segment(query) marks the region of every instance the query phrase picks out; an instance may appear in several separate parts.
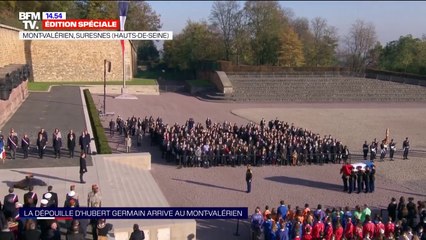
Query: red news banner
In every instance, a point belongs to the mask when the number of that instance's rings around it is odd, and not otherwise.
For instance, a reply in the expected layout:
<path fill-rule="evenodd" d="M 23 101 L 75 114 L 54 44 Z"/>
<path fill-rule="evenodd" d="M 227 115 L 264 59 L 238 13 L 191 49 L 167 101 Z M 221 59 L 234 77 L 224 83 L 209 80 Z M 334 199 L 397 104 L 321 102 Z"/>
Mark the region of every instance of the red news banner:
<path fill-rule="evenodd" d="M 42 26 L 43 30 L 99 30 L 120 30 L 120 24 L 119 20 L 105 20 L 73 19 L 69 19 L 67 20 L 42 20 Z"/>

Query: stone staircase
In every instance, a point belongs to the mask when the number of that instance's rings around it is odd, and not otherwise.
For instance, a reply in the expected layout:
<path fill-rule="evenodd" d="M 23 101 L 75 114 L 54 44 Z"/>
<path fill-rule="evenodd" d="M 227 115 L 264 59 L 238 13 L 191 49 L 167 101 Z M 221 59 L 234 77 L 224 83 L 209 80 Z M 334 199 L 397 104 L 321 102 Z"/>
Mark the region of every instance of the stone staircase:
<path fill-rule="evenodd" d="M 287 102 L 420 102 L 426 102 L 426 87 L 379 80 L 329 74 L 314 75 L 312 74 L 303 74 L 273 73 L 269 74 L 251 73 L 228 73 L 228 78 L 232 82 L 234 93 L 225 97 L 225 99 L 236 101 L 270 102 L 282 101 Z"/>

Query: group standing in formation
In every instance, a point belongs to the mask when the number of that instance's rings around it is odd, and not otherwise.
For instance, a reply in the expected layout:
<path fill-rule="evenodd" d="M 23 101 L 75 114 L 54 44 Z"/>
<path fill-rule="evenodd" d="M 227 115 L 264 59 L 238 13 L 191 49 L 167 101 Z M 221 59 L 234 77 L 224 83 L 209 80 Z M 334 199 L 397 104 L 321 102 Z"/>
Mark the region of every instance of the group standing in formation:
<path fill-rule="evenodd" d="M 380 147 L 380 161 L 384 161 L 387 156 L 387 155 L 389 151 L 389 157 L 390 161 L 394 161 L 394 156 L 397 148 L 396 146 L 396 142 L 394 142 L 394 139 L 391 139 L 389 143 L 388 143 L 386 139 L 382 141 L 380 145 L 378 143 L 376 139 L 374 139 L 369 146 L 367 143 L 367 141 L 365 141 L 362 147 L 363 151 L 363 157 L 366 161 L 368 158 L 368 153 L 370 153 L 370 156 L 369 160 L 373 161 L 377 159 L 377 155 L 379 151 L 379 145 Z M 407 160 L 410 147 L 410 142 L 408 138 L 407 136 L 403 143 L 402 142 L 403 160 Z"/>
<path fill-rule="evenodd" d="M 304 208 L 297 207 L 293 209 L 283 201 L 281 201 L 279 207 L 270 209 L 267 205 L 263 212 L 258 206 L 255 210 L 255 212 L 251 217 L 251 230 L 252 234 L 251 239 L 256 240 L 264 239 L 269 240 L 340 240 L 344 239 L 349 240 L 397 240 L 426 240 L 426 234 L 422 231 L 426 226 L 426 212 L 425 201 L 418 201 L 416 206 L 413 198 L 409 197 L 408 204 L 402 196 L 398 204 L 393 197 L 387 209 L 387 217 L 383 218 L 378 214 L 373 214 L 373 211 L 366 204 L 362 207 L 357 205 L 353 211 L 347 206 L 344 208 L 339 207 L 323 209 L 321 205 L 318 205 L 317 209 L 310 209 L 309 204 L 305 204 Z"/>
<path fill-rule="evenodd" d="M 126 146 L 131 145 L 131 138 L 135 137 L 139 147 L 144 135 L 150 134 L 151 145 L 159 145 L 162 152 L 162 157 L 169 161 L 185 167 L 191 167 L 229 165 L 250 165 L 254 166 L 273 165 L 289 165 L 293 166 L 309 164 L 339 163 L 348 161 L 350 156 L 349 149 L 330 135 L 322 137 L 316 133 L 276 119 L 268 122 L 263 118 L 259 124 L 251 122 L 245 125 L 239 125 L 227 121 L 220 123 L 213 123 L 211 119 L 207 118 L 205 124 L 197 123 L 191 118 L 184 124 L 180 125 L 176 123 L 172 125 L 163 122 L 161 118 L 154 119 L 153 117 L 138 118 L 134 116 L 125 120 L 119 117 L 115 121 L 111 120 L 109 125 L 111 136 L 116 132 L 124 135 Z"/>
<path fill-rule="evenodd" d="M 1 157 L 3 161 L 8 157 L 11 159 L 15 159 L 17 154 L 18 149 L 22 149 L 22 155 L 24 159 L 28 159 L 31 148 L 37 151 L 37 156 L 42 160 L 46 154 L 46 149 L 49 144 L 49 136 L 46 130 L 43 128 L 37 133 L 37 137 L 34 142 L 30 138 L 27 133 L 23 133 L 20 143 L 18 135 L 13 128 L 10 131 L 9 136 L 5 137 L 0 130 L 0 151 L 2 152 Z M 83 130 L 78 140 L 73 130 L 69 130 L 66 136 L 66 140 L 63 139 L 61 131 L 57 127 L 53 132 L 51 141 L 54 158 L 60 159 L 63 148 L 63 143 L 66 141 L 66 148 L 68 151 L 69 158 L 74 158 L 75 148 L 78 142 L 82 153 L 89 154 L 90 148 L 91 137 L 87 130 Z"/>
<path fill-rule="evenodd" d="M 343 191 L 346 192 L 351 193 L 356 191 L 358 194 L 362 192 L 369 193 L 373 193 L 375 189 L 375 183 L 376 167 L 375 165 L 367 166 L 363 167 L 359 166 L 356 169 L 352 164 L 347 163 L 342 166 L 340 173 L 342 174 L 343 186 Z"/>

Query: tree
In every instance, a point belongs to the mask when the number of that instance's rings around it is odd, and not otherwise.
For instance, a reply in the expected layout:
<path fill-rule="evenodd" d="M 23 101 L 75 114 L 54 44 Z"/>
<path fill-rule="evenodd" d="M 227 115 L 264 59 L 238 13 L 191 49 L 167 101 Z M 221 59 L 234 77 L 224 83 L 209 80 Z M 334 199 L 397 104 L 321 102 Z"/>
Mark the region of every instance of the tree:
<path fill-rule="evenodd" d="M 138 46 L 138 50 L 137 54 L 138 58 L 138 62 L 142 62 L 150 64 L 152 64 L 159 61 L 159 52 L 156 47 L 153 41 L 144 41 Z"/>
<path fill-rule="evenodd" d="M 380 67 L 385 70 L 403 72 L 407 72 L 417 74 L 423 74 L 426 64 L 426 41 L 417 38 L 413 38 L 411 34 L 406 36 L 401 36 L 398 40 L 389 42 L 383 49 L 382 53 L 380 57 Z"/>
<path fill-rule="evenodd" d="M 308 65 L 317 67 L 320 66 L 329 66 L 335 64 L 335 56 L 338 38 L 337 37 L 337 32 L 336 28 L 327 24 L 327 20 L 319 17 L 315 17 L 311 22 L 312 35 L 311 48 L 308 54 Z"/>
<path fill-rule="evenodd" d="M 164 47 L 164 60 L 170 68 L 176 68 L 180 70 L 195 70 L 201 61 L 212 60 L 216 60 L 222 57 L 220 49 L 217 47 L 220 43 L 219 34 L 214 31 L 206 22 L 196 22 L 188 21 L 187 24 L 181 33 L 174 36 L 174 40 L 165 42 Z"/>
<path fill-rule="evenodd" d="M 229 61 L 232 50 L 232 46 L 235 41 L 235 34 L 237 33 L 236 29 L 238 26 L 241 17 L 240 6 L 237 1 L 215 1 L 212 8 L 211 12 L 210 17 L 211 22 L 220 29 L 222 39 L 224 48 L 225 56 L 225 60 Z"/>
<path fill-rule="evenodd" d="M 288 28 L 282 32 L 281 41 L 281 49 L 279 53 L 279 65 L 289 67 L 301 67 L 304 63 L 303 46 L 296 33 L 292 28 Z"/>
<path fill-rule="evenodd" d="M 378 68 L 379 66 L 381 56 L 383 49 L 383 48 L 380 42 L 379 41 L 375 44 L 374 48 L 371 49 L 368 54 L 368 57 L 366 65 L 367 68 Z"/>
<path fill-rule="evenodd" d="M 245 4 L 244 11 L 246 15 L 248 28 L 251 48 L 253 59 L 252 63 L 257 65 L 272 64 L 270 65 L 277 64 L 280 45 L 280 41 L 281 29 L 288 25 L 288 17 L 287 17 L 277 1 L 246 1 Z"/>
<path fill-rule="evenodd" d="M 374 25 L 371 23 L 367 23 L 361 20 L 357 20 L 350 29 L 349 34 L 345 37 L 344 41 L 346 53 L 346 62 L 349 67 L 355 72 L 360 72 L 364 70 L 366 66 L 370 51 L 374 46 L 377 41 L 377 39 Z"/>

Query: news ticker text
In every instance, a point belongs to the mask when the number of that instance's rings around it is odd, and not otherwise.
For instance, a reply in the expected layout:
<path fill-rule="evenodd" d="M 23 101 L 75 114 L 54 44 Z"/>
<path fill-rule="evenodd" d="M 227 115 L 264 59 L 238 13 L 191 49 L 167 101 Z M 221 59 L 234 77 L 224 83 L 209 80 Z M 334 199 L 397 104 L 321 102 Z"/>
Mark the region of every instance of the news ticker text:
<path fill-rule="evenodd" d="M 19 31 L 19 39 L 22 40 L 173 40 L 173 31 Z"/>
<path fill-rule="evenodd" d="M 21 218 L 44 219 L 58 219 L 56 220 L 67 219 L 248 219 L 248 208 L 224 208 L 217 207 L 213 208 L 178 208 L 160 207 L 158 208 L 20 208 L 19 213 Z"/>

